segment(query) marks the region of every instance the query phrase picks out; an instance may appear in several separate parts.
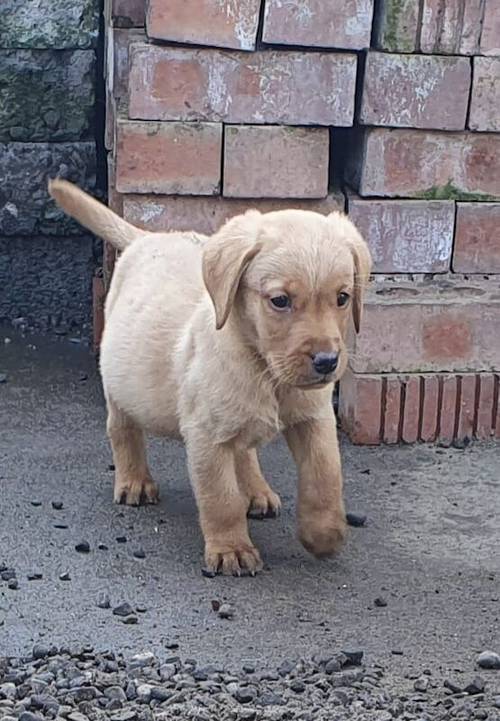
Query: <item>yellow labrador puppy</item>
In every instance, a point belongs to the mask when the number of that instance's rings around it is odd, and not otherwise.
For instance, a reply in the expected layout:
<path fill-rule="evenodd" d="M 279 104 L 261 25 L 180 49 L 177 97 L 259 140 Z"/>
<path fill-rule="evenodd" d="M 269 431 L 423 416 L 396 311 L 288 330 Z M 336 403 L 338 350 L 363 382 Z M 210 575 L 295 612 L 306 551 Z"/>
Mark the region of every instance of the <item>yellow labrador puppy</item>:
<path fill-rule="evenodd" d="M 132 226 L 96 200 L 64 180 L 51 181 L 50 194 L 64 210 L 97 235 L 123 251 L 115 269 L 105 308 L 105 328 L 101 349 L 101 369 L 108 412 L 107 428 L 116 467 L 114 501 L 133 505 L 157 502 L 159 489 L 151 477 L 146 458 L 144 432 L 184 439 L 205 545 L 205 564 L 210 573 L 253 574 L 262 568 L 262 560 L 248 533 L 247 514 L 277 515 L 281 501 L 262 476 L 256 448 L 283 431 L 299 470 L 298 533 L 303 546 L 318 557 L 330 555 L 338 549 L 346 534 L 341 467 L 332 400 L 332 386 L 348 363 L 345 342 L 351 312 L 357 331 L 360 323 L 363 288 L 369 276 L 371 262 L 367 247 L 348 217 L 336 212 L 326 217 L 310 211 L 288 210 L 262 214 L 253 209 L 228 221 L 214 236 L 206 237 L 191 233 L 149 233 Z"/>

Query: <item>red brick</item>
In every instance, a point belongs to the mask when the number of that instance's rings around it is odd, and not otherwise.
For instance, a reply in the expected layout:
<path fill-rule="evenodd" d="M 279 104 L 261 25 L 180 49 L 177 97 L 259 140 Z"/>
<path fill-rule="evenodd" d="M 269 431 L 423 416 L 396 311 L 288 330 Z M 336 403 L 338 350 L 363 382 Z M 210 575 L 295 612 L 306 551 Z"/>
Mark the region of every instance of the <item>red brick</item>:
<path fill-rule="evenodd" d="M 480 53 L 484 55 L 500 56 L 500 5 L 497 0 L 485 0 L 484 7 L 484 17 L 482 25 L 482 29 L 480 45 Z"/>
<path fill-rule="evenodd" d="M 442 385 L 441 389 L 442 395 L 439 419 L 439 440 L 445 443 L 451 443 L 455 437 L 456 407 L 457 409 L 457 376 L 449 375 L 442 378 Z"/>
<path fill-rule="evenodd" d="M 401 380 L 397 377 L 387 377 L 383 376 L 383 395 L 385 396 L 384 409 L 383 432 L 383 439 L 384 443 L 391 444 L 399 443 L 399 435 L 401 408 Z"/>
<path fill-rule="evenodd" d="M 113 52 L 112 68 L 113 72 L 113 83 L 112 88 L 114 96 L 118 99 L 127 95 L 128 89 L 129 57 L 129 49 L 132 42 L 137 42 L 143 40 L 145 36 L 143 30 L 139 29 L 127 29 L 115 28 L 112 30 Z"/>
<path fill-rule="evenodd" d="M 385 280 L 375 278 L 366 295 L 361 333 L 352 340 L 353 349 L 352 368 L 359 373 L 423 373 L 446 371 L 465 372 L 494 371 L 500 367 L 500 298 L 497 281 L 472 282 L 460 279 L 429 282 Z"/>
<path fill-rule="evenodd" d="M 370 40 L 373 10 L 373 0 L 331 0 L 327 3 L 323 0 L 289 0 L 285 3 L 281 0 L 265 0 L 265 10 L 263 32 L 263 41 L 272 44 L 297 45 L 346 49 L 362 49 L 370 46 Z"/>
<path fill-rule="evenodd" d="M 457 210 L 455 240 L 453 259 L 453 268 L 455 272 L 468 273 L 500 273 L 500 203 L 457 203 Z"/>
<path fill-rule="evenodd" d="M 146 0 L 111 0 L 112 4 L 112 8 L 113 24 L 118 27 L 124 27 L 124 28 L 144 26 L 145 20 L 145 10 Z"/>
<path fill-rule="evenodd" d="M 148 35 L 153 39 L 245 50 L 254 50 L 259 17 L 260 0 L 227 0 L 215 2 L 211 0 L 149 0 L 146 23 Z"/>
<path fill-rule="evenodd" d="M 404 386 L 404 403 L 402 433 L 402 440 L 407 443 L 415 443 L 418 439 L 419 424 L 420 412 L 420 380 L 419 376 L 409 376 Z"/>
<path fill-rule="evenodd" d="M 467 55 L 472 55 L 478 52 L 480 39 L 482 20 L 482 0 L 423 0 L 422 24 L 420 38 L 420 48 L 423 53 L 441 53 Z"/>
<path fill-rule="evenodd" d="M 219 192 L 220 180 L 220 166 L 222 135 L 222 125 L 213 123 L 190 124 L 186 123 L 151 123 L 122 121 L 118 123 L 117 142 L 116 188 L 120 192 L 189 194 L 211 195 Z"/>
<path fill-rule="evenodd" d="M 251 208 L 264 212 L 290 208 L 290 200 L 265 200 L 261 199 L 247 200 L 231 199 L 219 197 L 167 196 L 142 196 L 132 195 L 124 197 L 124 217 L 130 222 L 140 227 L 153 231 L 182 230 L 191 230 L 210 235 L 220 228 L 226 220 Z M 334 211 L 342 211 L 344 207 L 344 199 L 342 194 L 331 194 L 326 199 L 294 201 L 292 207 L 319 212 L 326 215 Z"/>
<path fill-rule="evenodd" d="M 366 62 L 360 116 L 360 123 L 367 125 L 447 130 L 461 130 L 465 129 L 471 76 L 470 59 L 454 57 L 394 54 L 373 52 L 368 52 Z"/>
<path fill-rule="evenodd" d="M 437 434 L 439 397 L 439 378 L 436 373 L 435 375 L 430 375 L 422 376 L 423 382 L 422 414 L 421 421 L 420 440 L 424 442 L 434 442 Z"/>
<path fill-rule="evenodd" d="M 417 45 L 419 14 L 419 3 L 414 0 L 380 0 L 376 5 L 376 16 L 374 24 L 374 31 L 375 47 L 385 51 L 411 53 L 416 51 Z"/>
<path fill-rule="evenodd" d="M 378 445 L 381 440 L 381 403 L 382 383 L 381 376 L 358 376 L 347 370 L 340 383 L 339 394 L 339 411 L 342 427 L 348 434 L 353 443 L 365 445 Z"/>
<path fill-rule="evenodd" d="M 309 128 L 274 126 L 226 126 L 224 145 L 224 172 L 223 195 L 228 197 L 245 198 L 325 198 L 328 192 L 329 132 L 327 128 Z"/>
<path fill-rule="evenodd" d="M 495 379 L 494 375 L 481 374 L 478 376 L 479 382 L 479 399 L 477 416 L 476 437 L 480 439 L 490 439 L 494 433 L 493 420 L 495 397 Z"/>
<path fill-rule="evenodd" d="M 496 408 L 495 410 L 496 414 L 496 418 L 494 418 L 495 428 L 495 438 L 500 438 L 500 376 L 496 375 L 495 377 L 496 391 L 495 395 L 496 401 L 495 399 Z"/>
<path fill-rule="evenodd" d="M 388 200 L 370 200 L 351 195 L 348 199 L 349 216 L 369 244 L 373 261 L 373 271 L 377 273 L 435 273 L 447 271 L 450 266 L 455 218 L 455 204 L 451 201 Z"/>
<path fill-rule="evenodd" d="M 476 57 L 473 61 L 473 79 L 469 123 L 471 130 L 500 132 L 500 58 Z"/>
<path fill-rule="evenodd" d="M 492 199 L 500 196 L 500 134 L 444 133 L 418 130 L 377 128 L 365 131 L 364 143 L 357 143 L 358 155 L 354 154 L 348 172 L 351 181 L 363 196 L 378 196 L 421 197 L 441 199 L 463 195 L 474 194 L 477 198 Z"/>
<path fill-rule="evenodd" d="M 466 439 L 472 439 L 474 432 L 474 421 L 476 402 L 476 382 L 477 376 L 473 374 L 460 376 L 459 384 L 460 388 L 460 400 L 458 410 L 458 423 L 457 438 L 461 440 Z"/>
<path fill-rule="evenodd" d="M 223 121 L 229 123 L 253 123 L 350 126 L 353 119 L 357 56 L 351 54 L 263 51 L 250 54 L 238 52 L 229 53 L 212 49 L 194 49 L 135 44 L 131 49 L 129 117 L 138 119 Z"/>

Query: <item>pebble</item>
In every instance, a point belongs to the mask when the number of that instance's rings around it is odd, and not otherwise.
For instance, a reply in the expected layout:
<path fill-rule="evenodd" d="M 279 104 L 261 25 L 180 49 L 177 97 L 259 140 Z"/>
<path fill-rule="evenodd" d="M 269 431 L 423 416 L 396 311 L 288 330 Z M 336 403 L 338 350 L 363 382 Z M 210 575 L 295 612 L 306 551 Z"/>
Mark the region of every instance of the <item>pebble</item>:
<path fill-rule="evenodd" d="M 3 373 L 0 373 L 0 384 L 6 383 L 8 379 L 8 378 L 7 374 Z"/>
<path fill-rule="evenodd" d="M 480 676 L 476 676 L 471 683 L 468 684 L 464 689 L 468 694 L 473 695 L 479 694 L 483 692 L 485 685 L 483 680 Z"/>
<path fill-rule="evenodd" d="M 500 655 L 492 651 L 484 651 L 478 656 L 477 663 L 480 668 L 487 669 L 500 669 Z"/>
<path fill-rule="evenodd" d="M 462 692 L 463 688 L 459 685 L 453 681 L 449 679 L 445 679 L 444 684 L 443 682 L 444 687 L 448 689 L 453 693 L 458 693 Z"/>
<path fill-rule="evenodd" d="M 40 572 L 33 572 L 29 574 L 27 574 L 27 579 L 30 581 L 36 580 L 40 580 L 43 578 L 43 574 Z"/>
<path fill-rule="evenodd" d="M 325 665 L 325 673 L 329 675 L 340 671 L 341 669 L 341 665 L 338 659 L 333 658 L 328 661 Z"/>
<path fill-rule="evenodd" d="M 234 616 L 234 612 L 233 608 L 230 604 L 226 603 L 224 603 L 220 605 L 218 612 L 219 617 L 223 619 L 232 619 Z"/>
<path fill-rule="evenodd" d="M 14 578 L 8 581 L 8 589 L 13 590 L 18 590 L 19 586 L 18 580 L 15 578 Z"/>
<path fill-rule="evenodd" d="M 295 679 L 290 685 L 291 690 L 295 693 L 301 694 L 302 693 L 306 690 L 306 686 L 304 682 L 298 679 Z"/>
<path fill-rule="evenodd" d="M 62 581 L 70 581 L 71 579 L 69 572 L 63 572 L 59 575 L 59 579 Z"/>
<path fill-rule="evenodd" d="M 284 703 L 283 698 L 277 694 L 273 692 L 268 691 L 261 694 L 258 699 L 258 703 L 262 706 L 283 705 Z"/>
<path fill-rule="evenodd" d="M 113 608 L 112 614 L 119 616 L 124 617 L 134 614 L 133 607 L 127 602 L 123 602 L 123 603 Z"/>
<path fill-rule="evenodd" d="M 38 643 L 34 645 L 32 651 L 32 655 L 34 659 L 44 659 L 49 655 L 50 651 L 50 647 L 42 643 Z"/>
<path fill-rule="evenodd" d="M 62 510 L 63 508 L 63 503 L 60 501 L 52 501 L 51 504 L 53 509 L 56 510 Z"/>
<path fill-rule="evenodd" d="M 243 704 L 249 703 L 255 700 L 257 693 L 254 687 L 249 686 L 247 687 L 238 687 L 234 695 L 239 702 Z"/>
<path fill-rule="evenodd" d="M 374 599 L 374 603 L 376 607 L 386 607 L 387 605 L 387 601 L 384 597 L 380 596 Z"/>
<path fill-rule="evenodd" d="M 364 654 L 363 650 L 359 649 L 346 649 L 342 649 L 342 653 L 346 658 L 349 664 L 356 666 L 360 666 L 362 663 Z"/>
<path fill-rule="evenodd" d="M 103 543 L 99 543 L 98 545 L 98 549 L 100 550 L 104 550 L 105 551 L 109 550 L 107 545 Z"/>
<path fill-rule="evenodd" d="M 38 500 L 31 500 L 30 502 L 33 507 L 40 507 L 42 504 L 42 502 Z"/>
<path fill-rule="evenodd" d="M 90 544 L 86 541 L 82 541 L 75 545 L 75 550 L 80 553 L 89 553 L 90 551 Z"/>
<path fill-rule="evenodd" d="M 116 537 L 116 542 L 119 543 L 126 543 L 127 541 L 127 537 L 123 535 Z"/>
<path fill-rule="evenodd" d="M 122 617 L 121 620 L 124 624 L 133 625 L 138 623 L 138 617 L 134 615 L 129 615 L 131 616 Z"/>
<path fill-rule="evenodd" d="M 144 559 L 146 556 L 144 549 L 141 547 L 136 547 L 132 552 L 132 554 L 135 558 L 140 559 Z"/>
<path fill-rule="evenodd" d="M 425 692 L 428 690 L 429 684 L 429 679 L 426 677 L 422 677 L 415 680 L 414 685 L 414 690 L 420 692 Z"/>
<path fill-rule="evenodd" d="M 98 595 L 96 603 L 97 607 L 101 608 L 102 609 L 109 609 L 110 607 L 110 598 L 108 593 L 103 591 L 98 594 Z"/>
<path fill-rule="evenodd" d="M 25 711 L 21 713 L 19 717 L 19 721 L 43 721 L 43 719 L 40 715 L 27 711 Z"/>
<path fill-rule="evenodd" d="M 366 514 L 354 512 L 346 512 L 346 519 L 349 526 L 354 527 L 361 527 L 365 526 L 367 518 Z"/>

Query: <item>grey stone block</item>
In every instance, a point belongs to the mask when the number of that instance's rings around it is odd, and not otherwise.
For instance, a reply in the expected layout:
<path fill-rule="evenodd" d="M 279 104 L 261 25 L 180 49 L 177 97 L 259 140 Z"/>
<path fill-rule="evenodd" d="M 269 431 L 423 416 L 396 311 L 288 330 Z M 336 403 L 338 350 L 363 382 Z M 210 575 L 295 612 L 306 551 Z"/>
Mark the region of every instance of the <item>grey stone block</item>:
<path fill-rule="evenodd" d="M 98 35 L 99 9 L 99 0 L 0 0 L 0 48 L 27 48 L 36 49 L 51 48 L 56 49 L 89 48 L 96 46 Z"/>
<path fill-rule="evenodd" d="M 90 139 L 93 135 L 95 64 L 95 53 L 91 50 L 60 51 L 40 50 L 0 50 L 0 141 L 67 141 Z"/>
<path fill-rule="evenodd" d="M 57 208 L 48 194 L 47 187 L 48 179 L 58 176 L 64 177 L 89 190 L 93 190 L 95 186 L 96 158 L 95 142 L 73 143 L 12 143 L 0 143 L 0 176 L 2 180 L 0 187 L 0 235 L 28 235 L 43 234 L 55 235 L 82 234 L 82 228 Z"/>
<path fill-rule="evenodd" d="M 0 323 L 23 318 L 26 327 L 44 331 L 58 329 L 71 333 L 79 332 L 90 336 L 92 301 L 92 279 L 95 266 L 92 237 L 87 236 L 65 238 L 47 237 L 0 237 Z"/>

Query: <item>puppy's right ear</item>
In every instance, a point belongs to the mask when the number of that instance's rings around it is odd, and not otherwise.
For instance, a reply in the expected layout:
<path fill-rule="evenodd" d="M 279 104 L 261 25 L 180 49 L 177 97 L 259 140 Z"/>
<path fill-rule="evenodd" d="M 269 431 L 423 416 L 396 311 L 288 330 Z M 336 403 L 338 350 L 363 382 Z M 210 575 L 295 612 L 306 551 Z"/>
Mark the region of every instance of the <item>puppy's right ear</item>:
<path fill-rule="evenodd" d="M 203 279 L 214 306 L 216 318 L 216 330 L 221 329 L 226 322 L 232 307 L 242 275 L 251 261 L 261 249 L 261 244 L 258 240 L 261 214 L 255 210 L 249 210 L 245 214 L 237 216 L 228 221 L 222 228 L 205 243 L 203 251 L 202 264 Z"/>

